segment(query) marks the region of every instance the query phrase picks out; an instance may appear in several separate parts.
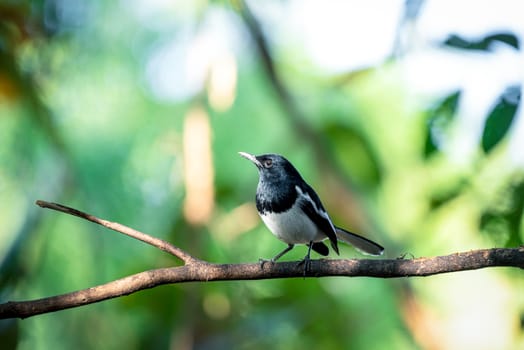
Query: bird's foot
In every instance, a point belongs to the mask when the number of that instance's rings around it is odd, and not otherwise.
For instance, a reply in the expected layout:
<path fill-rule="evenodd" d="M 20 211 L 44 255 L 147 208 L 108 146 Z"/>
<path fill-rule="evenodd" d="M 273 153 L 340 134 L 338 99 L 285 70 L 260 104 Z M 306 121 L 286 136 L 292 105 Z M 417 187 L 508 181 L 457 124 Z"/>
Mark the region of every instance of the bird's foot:
<path fill-rule="evenodd" d="M 268 263 L 274 264 L 275 262 L 275 260 L 273 259 L 264 259 L 260 258 L 259 260 L 260 268 L 263 269 L 265 264 Z"/>
<path fill-rule="evenodd" d="M 303 276 L 306 277 L 308 271 L 309 273 L 311 266 L 311 260 L 308 254 L 304 257 L 304 259 L 297 263 L 297 267 L 303 265 L 304 265 L 304 267 Z"/>

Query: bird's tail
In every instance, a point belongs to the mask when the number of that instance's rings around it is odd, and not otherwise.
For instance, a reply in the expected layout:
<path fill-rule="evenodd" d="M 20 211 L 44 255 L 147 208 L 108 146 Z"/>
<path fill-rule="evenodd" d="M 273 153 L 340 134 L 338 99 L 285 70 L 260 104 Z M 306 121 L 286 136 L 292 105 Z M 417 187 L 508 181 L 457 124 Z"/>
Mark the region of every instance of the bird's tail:
<path fill-rule="evenodd" d="M 371 255 L 382 255 L 384 250 L 382 246 L 370 240 L 359 235 L 345 230 L 339 227 L 335 227 L 336 229 L 336 234 L 338 239 L 352 245 L 360 252 L 364 254 Z"/>

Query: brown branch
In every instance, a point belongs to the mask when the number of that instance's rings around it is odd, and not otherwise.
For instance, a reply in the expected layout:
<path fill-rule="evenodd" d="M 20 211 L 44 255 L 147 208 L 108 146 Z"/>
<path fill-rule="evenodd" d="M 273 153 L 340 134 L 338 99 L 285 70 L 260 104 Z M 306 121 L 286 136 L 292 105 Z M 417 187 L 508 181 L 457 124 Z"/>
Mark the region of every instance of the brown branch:
<path fill-rule="evenodd" d="M 105 220 L 73 208 L 56 203 L 39 200 L 37 200 L 36 203 L 39 207 L 51 209 L 82 218 L 110 229 L 136 239 L 151 245 L 159 249 L 179 258 L 185 263 L 200 261 L 186 252 L 166 241 L 154 237 L 118 223 Z"/>
<path fill-rule="evenodd" d="M 72 308 L 126 295 L 165 284 L 234 280 L 248 280 L 303 277 L 304 272 L 303 267 L 296 262 L 286 262 L 271 264 L 265 264 L 262 269 L 261 264 L 214 264 L 194 258 L 184 251 L 166 242 L 117 223 L 107 221 L 63 205 L 42 201 L 36 201 L 40 206 L 80 217 L 147 243 L 180 258 L 185 262 L 184 266 L 157 269 L 142 272 L 97 286 L 61 295 L 34 300 L 0 303 L 0 319 L 13 318 L 25 318 L 41 314 Z M 332 260 L 321 259 L 312 261 L 307 277 L 345 276 L 351 277 L 364 276 L 370 277 L 391 278 L 423 276 L 501 266 L 524 268 L 524 247 L 518 248 L 498 248 L 478 250 L 430 258 L 374 260 L 370 259 Z"/>
<path fill-rule="evenodd" d="M 213 264 L 202 261 L 194 261 L 184 266 L 151 270 L 133 275 L 98 286 L 66 294 L 31 301 L 9 302 L 0 305 L 0 319 L 11 318 L 25 318 L 41 314 L 80 306 L 122 296 L 161 285 L 188 282 L 200 282 L 234 280 L 250 280 L 303 277 L 303 267 L 294 262 L 286 262 L 264 265 L 263 269 L 259 264 Z M 428 258 L 376 260 L 367 259 L 333 260 L 313 260 L 308 277 L 346 276 L 351 277 L 361 276 L 387 278 L 423 276 L 501 266 L 524 268 L 524 247 L 518 248 L 498 248 L 478 250 Z"/>

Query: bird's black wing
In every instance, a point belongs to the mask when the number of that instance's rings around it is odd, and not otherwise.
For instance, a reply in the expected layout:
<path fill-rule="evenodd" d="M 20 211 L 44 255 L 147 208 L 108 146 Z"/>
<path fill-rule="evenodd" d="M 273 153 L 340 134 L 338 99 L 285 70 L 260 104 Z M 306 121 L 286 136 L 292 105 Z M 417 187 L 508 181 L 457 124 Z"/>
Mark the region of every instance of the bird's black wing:
<path fill-rule="evenodd" d="M 299 201 L 300 207 L 305 214 L 309 217 L 312 222 L 316 224 L 321 231 L 329 238 L 332 247 L 338 255 L 339 254 L 337 237 L 335 228 L 316 193 L 307 183 L 304 182 L 300 185 L 296 185 L 296 189 L 298 193 L 300 202 Z"/>

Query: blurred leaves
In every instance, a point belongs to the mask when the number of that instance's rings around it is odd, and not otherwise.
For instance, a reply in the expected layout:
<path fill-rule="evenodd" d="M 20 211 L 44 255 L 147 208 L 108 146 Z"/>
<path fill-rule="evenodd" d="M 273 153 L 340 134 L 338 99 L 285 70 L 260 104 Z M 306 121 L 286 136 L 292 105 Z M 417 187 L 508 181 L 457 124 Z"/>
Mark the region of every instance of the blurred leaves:
<path fill-rule="evenodd" d="M 440 150 L 448 135 L 449 130 L 456 115 L 457 107 L 460 96 L 460 91 L 458 91 L 446 97 L 428 112 L 427 130 L 424 154 L 426 158 L 436 152 Z"/>
<path fill-rule="evenodd" d="M 333 123 L 325 126 L 325 132 L 332 144 L 332 151 L 336 158 L 348 172 L 347 176 L 353 179 L 359 187 L 368 188 L 374 188 L 381 182 L 381 172 L 377 167 L 379 163 L 365 137 L 355 129 L 338 123 Z M 347 156 L 348 150 L 351 150 L 351 157 Z"/>
<path fill-rule="evenodd" d="M 494 108 L 488 116 L 485 123 L 482 138 L 482 149 L 486 152 L 490 152 L 507 134 L 513 122 L 518 105 L 520 101 L 521 89 L 518 85 L 512 87 L 508 87 L 496 103 Z"/>
<path fill-rule="evenodd" d="M 284 245 L 263 228 L 253 208 L 257 171 L 237 156 L 237 151 L 284 153 L 319 193 L 330 212 L 341 225 L 361 228 L 363 233 L 386 245 L 386 256 L 436 254 L 496 245 L 515 246 L 523 243 L 524 187 L 520 168 L 508 159 L 508 140 L 515 128 L 522 87 L 510 85 L 480 120 L 484 121 L 477 140 L 479 152 L 465 160 L 455 160 L 452 140 L 462 116 L 457 113 L 463 91 L 461 87 L 424 99 L 404 85 L 398 58 L 333 77 L 313 64 L 298 45 L 285 45 L 286 36 L 271 31 L 275 25 L 257 11 L 247 16 L 243 3 L 207 2 L 190 3 L 137 1 L 127 4 L 96 1 L 19 1 L 0 4 L 0 217 L 1 286 L 3 300 L 35 298 L 87 287 L 142 270 L 178 264 L 172 258 L 146 246 L 71 217 L 43 211 L 32 206 L 36 198 L 59 201 L 166 239 L 200 258 L 215 262 L 245 262 L 270 257 Z M 401 281 L 362 279 L 310 279 L 167 286 L 104 303 L 35 318 L 0 328 L 0 333 L 20 349 L 45 348 L 287 348 L 418 348 L 423 344 L 448 344 L 459 338 L 474 344 L 487 344 L 485 336 L 518 348 L 522 333 L 507 325 L 520 321 L 524 303 L 515 296 L 524 283 L 521 277 L 498 271 L 466 278 Z M 499 32 L 472 39 L 456 34 L 443 41 L 458 51 L 490 53 L 496 42 L 519 50 L 519 38 L 511 32 Z M 464 324 L 472 327 L 497 321 L 509 334 L 493 330 L 445 332 L 443 338 L 429 339 L 433 333 L 415 325 L 430 324 L 433 330 L 448 330 L 474 313 Z M 413 22 L 424 9 L 419 2 L 406 2 L 417 8 L 408 19 Z M 291 260 L 303 257 L 305 247 L 298 247 L 288 255 Z M 357 257 L 352 248 L 344 247 L 341 257 Z M 199 111 L 201 124 L 195 126 L 190 112 Z M 407 282 L 413 303 L 405 308 Z M 485 297 L 481 309 L 470 296 Z M 159 93 L 162 87 L 178 94 Z"/>
<path fill-rule="evenodd" d="M 488 235 L 499 245 L 505 245 L 509 247 L 524 245 L 523 235 L 521 235 L 523 224 L 522 220 L 524 213 L 524 180 L 520 177 L 509 183 L 499 194 L 499 200 L 493 203 L 487 209 L 482 215 L 480 219 L 480 228 L 483 233 Z"/>
<path fill-rule="evenodd" d="M 508 45 L 516 49 L 519 49 L 520 45 L 518 37 L 512 33 L 494 33 L 486 36 L 478 40 L 471 40 L 465 39 L 460 36 L 455 34 L 450 36 L 444 41 L 444 45 L 460 49 L 471 50 L 489 50 L 491 46 L 495 43 L 503 43 Z"/>

